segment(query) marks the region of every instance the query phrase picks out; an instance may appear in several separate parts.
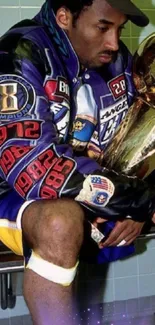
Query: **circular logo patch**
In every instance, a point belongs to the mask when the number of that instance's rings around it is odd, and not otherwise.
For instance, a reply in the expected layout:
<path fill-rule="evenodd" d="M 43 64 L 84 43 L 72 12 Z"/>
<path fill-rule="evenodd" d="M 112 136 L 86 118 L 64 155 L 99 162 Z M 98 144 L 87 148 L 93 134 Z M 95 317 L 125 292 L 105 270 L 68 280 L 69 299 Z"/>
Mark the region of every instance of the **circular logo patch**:
<path fill-rule="evenodd" d="M 35 91 L 32 85 L 26 80 L 20 76 L 16 75 L 10 75 L 12 74 L 8 75 L 1 75 L 0 78 L 0 119 L 2 120 L 6 120 L 11 119 L 20 118 L 28 114 L 29 111 L 33 108 L 35 101 L 36 98 Z"/>

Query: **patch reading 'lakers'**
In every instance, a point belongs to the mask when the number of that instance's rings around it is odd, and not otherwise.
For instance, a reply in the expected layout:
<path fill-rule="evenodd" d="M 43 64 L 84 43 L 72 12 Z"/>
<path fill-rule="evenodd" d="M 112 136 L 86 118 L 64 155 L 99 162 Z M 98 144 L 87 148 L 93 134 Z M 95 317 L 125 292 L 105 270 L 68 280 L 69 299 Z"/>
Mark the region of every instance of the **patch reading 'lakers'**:
<path fill-rule="evenodd" d="M 10 75 L 12 74 L 8 75 L 1 75 L 0 78 L 0 120 L 8 120 L 18 118 L 20 118 L 26 115 L 33 108 L 35 101 L 36 98 L 35 91 L 32 85 L 26 80 L 20 76 L 16 75 Z"/>

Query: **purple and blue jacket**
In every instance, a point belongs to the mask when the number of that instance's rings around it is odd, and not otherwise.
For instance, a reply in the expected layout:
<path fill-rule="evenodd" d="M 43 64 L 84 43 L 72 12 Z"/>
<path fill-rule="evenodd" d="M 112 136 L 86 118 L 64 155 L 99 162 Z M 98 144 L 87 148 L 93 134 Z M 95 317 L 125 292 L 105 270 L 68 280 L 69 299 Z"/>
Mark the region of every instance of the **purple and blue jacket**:
<path fill-rule="evenodd" d="M 114 194 L 107 200 L 107 204 L 101 205 L 99 201 L 94 204 L 84 199 L 79 202 L 84 208 L 87 214 L 92 219 L 99 216 L 108 219 L 107 229 L 114 226 L 115 221 L 122 219 L 129 215 L 135 220 L 143 221 L 150 217 L 154 210 L 153 202 L 154 194 L 148 187 L 146 183 L 137 179 L 124 176 L 103 168 L 101 164 L 104 151 L 116 129 L 126 114 L 135 97 L 135 90 L 132 79 L 132 57 L 124 44 L 120 41 L 120 49 L 114 62 L 96 70 L 94 69 L 81 70 L 78 58 L 66 34 L 57 26 L 54 14 L 46 2 L 37 16 L 32 20 L 26 20 L 19 23 L 9 30 L 0 40 L 0 161 L 0 193 L 2 200 L 10 189 L 14 189 L 24 200 L 57 199 L 63 197 L 69 197 L 75 200 L 83 187 L 83 183 L 88 175 L 92 175 L 93 188 L 99 189 L 100 184 L 103 180 L 101 175 L 114 184 L 115 190 Z M 133 246 L 102 249 L 97 258 L 99 262 L 111 261 L 133 252 Z M 103 188 L 108 196 L 107 182 Z"/>

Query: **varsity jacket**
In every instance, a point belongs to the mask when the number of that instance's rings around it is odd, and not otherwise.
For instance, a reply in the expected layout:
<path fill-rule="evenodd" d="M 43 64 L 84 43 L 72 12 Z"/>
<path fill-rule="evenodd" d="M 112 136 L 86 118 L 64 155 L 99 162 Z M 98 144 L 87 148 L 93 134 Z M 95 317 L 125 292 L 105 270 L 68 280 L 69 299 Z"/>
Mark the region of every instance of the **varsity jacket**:
<path fill-rule="evenodd" d="M 124 44 L 120 41 L 120 49 L 114 61 L 100 69 L 81 69 L 78 58 L 67 36 L 57 25 L 53 11 L 45 3 L 36 17 L 32 20 L 26 20 L 19 23 L 9 30 L 0 40 L 0 175 L 1 179 L 0 188 L 0 194 L 2 199 L 12 187 L 24 200 L 57 199 L 63 197 L 69 197 L 78 201 L 84 208 L 87 214 L 93 217 L 99 216 L 114 221 L 129 216 L 135 220 L 143 221 L 152 216 L 154 209 L 154 188 L 149 189 L 145 182 L 133 177 L 129 177 L 107 170 L 102 165 L 102 158 L 106 147 L 117 127 L 126 114 L 135 97 L 135 90 L 132 80 L 132 57 Z"/>

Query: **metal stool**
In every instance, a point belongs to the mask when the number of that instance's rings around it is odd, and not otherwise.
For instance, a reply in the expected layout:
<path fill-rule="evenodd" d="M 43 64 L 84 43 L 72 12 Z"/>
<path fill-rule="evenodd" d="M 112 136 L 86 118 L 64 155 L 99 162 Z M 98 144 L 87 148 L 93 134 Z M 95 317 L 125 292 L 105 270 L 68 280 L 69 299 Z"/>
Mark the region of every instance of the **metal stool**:
<path fill-rule="evenodd" d="M 146 233 L 142 233 L 142 234 L 138 236 L 138 239 L 146 239 L 144 238 L 148 239 L 152 239 L 155 238 L 155 226 L 152 226 L 150 230 L 148 230 L 150 231 Z"/>
<path fill-rule="evenodd" d="M 14 308 L 16 303 L 16 295 L 13 294 L 12 281 L 12 273 L 17 272 L 23 271 L 24 270 L 23 257 L 19 256 L 16 255 L 0 242 L 0 280 L 1 286 L 0 301 L 0 305 L 3 310 L 4 310 L 8 308 Z"/>

